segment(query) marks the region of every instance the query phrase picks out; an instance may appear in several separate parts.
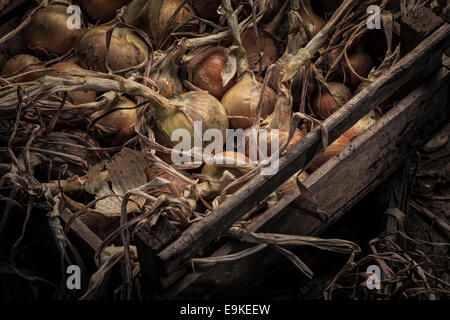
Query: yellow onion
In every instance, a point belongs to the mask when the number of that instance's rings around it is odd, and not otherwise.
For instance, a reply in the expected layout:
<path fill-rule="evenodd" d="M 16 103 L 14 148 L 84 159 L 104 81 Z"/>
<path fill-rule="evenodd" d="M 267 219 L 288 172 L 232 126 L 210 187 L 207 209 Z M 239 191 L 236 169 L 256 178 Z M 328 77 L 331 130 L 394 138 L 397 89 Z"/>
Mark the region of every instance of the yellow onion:
<path fill-rule="evenodd" d="M 250 127 L 256 117 L 257 108 L 263 86 L 260 82 L 256 81 L 249 72 L 245 72 L 237 81 L 235 85 L 227 91 L 221 101 L 227 113 L 230 123 L 230 127 L 237 129 L 239 128 L 244 129 Z M 265 89 L 261 109 L 261 118 L 264 118 L 273 112 L 276 101 L 276 94 L 268 85 Z"/>
<path fill-rule="evenodd" d="M 169 100 L 161 96 L 155 94 L 155 98 L 150 105 L 152 111 L 152 115 L 156 125 L 154 129 L 157 142 L 167 147 L 174 147 L 178 142 L 172 141 L 171 137 L 173 132 L 178 129 L 185 129 L 190 133 L 191 141 L 191 147 L 194 147 L 194 121 L 201 121 L 202 125 L 202 131 L 204 132 L 209 129 L 215 129 L 219 130 L 224 138 L 226 137 L 226 129 L 228 129 L 228 119 L 224 108 L 218 100 L 205 91 L 193 91 L 188 92 Z M 205 142 L 204 146 L 210 144 Z"/>
<path fill-rule="evenodd" d="M 132 0 L 79 0 L 80 5 L 84 12 L 86 12 L 89 17 L 94 20 L 99 20 L 102 22 L 106 22 L 112 20 L 115 16 L 117 10 L 124 6 L 128 4 Z"/>
<path fill-rule="evenodd" d="M 146 60 L 149 54 L 149 48 L 133 31 L 127 28 L 115 28 L 112 33 L 108 56 L 107 53 L 106 41 L 107 31 L 111 28 L 108 26 L 99 26 L 91 29 L 84 35 L 80 41 L 79 48 L 79 56 L 80 65 L 86 69 L 107 72 L 106 61 L 106 54 L 108 58 L 108 64 L 112 70 L 117 71 L 126 69 L 140 65 Z"/>
<path fill-rule="evenodd" d="M 341 152 L 346 146 L 350 144 L 350 140 L 346 137 L 342 135 L 329 146 L 328 147 L 324 153 L 323 153 L 315 159 L 314 160 L 310 165 L 308 169 L 308 172 L 312 173 L 316 170 L 323 164 L 333 157 Z"/>
<path fill-rule="evenodd" d="M 195 57 L 186 63 L 185 68 L 188 75 L 188 79 L 197 87 L 203 90 L 205 90 L 218 99 L 221 99 L 225 93 L 235 82 L 235 77 L 228 82 L 226 86 L 223 86 L 222 75 L 222 71 L 224 70 L 227 61 L 225 53 L 225 47 L 217 46 L 202 51 Z"/>
<path fill-rule="evenodd" d="M 169 24 L 169 20 L 183 2 L 183 0 L 148 0 L 142 8 L 132 8 L 125 18 L 126 22 L 145 31 L 149 36 L 154 48 L 158 48 L 164 38 L 167 34 L 167 30 L 173 28 L 173 26 Z M 194 12 L 192 8 L 189 4 L 185 4 L 184 6 L 173 19 L 172 21 L 176 23 L 180 23 L 187 19 L 194 16 Z"/>
<path fill-rule="evenodd" d="M 263 30 L 258 30 L 259 48 L 263 52 L 262 61 L 262 71 L 266 70 L 269 66 L 277 61 L 278 55 L 278 48 L 276 43 L 272 36 L 267 32 Z M 249 28 L 244 31 L 241 36 L 244 49 L 246 50 L 248 62 L 252 71 L 259 71 L 260 64 L 259 60 L 260 60 L 257 41 L 253 28 Z"/>
<path fill-rule="evenodd" d="M 15 75 L 36 70 L 37 71 L 23 76 L 21 76 L 14 80 L 16 82 L 27 82 L 36 80 L 45 75 L 45 71 L 42 71 L 46 68 L 41 61 L 37 58 L 31 55 L 24 54 L 20 54 L 13 57 L 8 60 L 2 70 L 2 75 L 6 77 L 14 76 Z"/>
<path fill-rule="evenodd" d="M 177 60 L 179 60 L 179 51 L 175 51 L 169 53 L 157 67 L 152 71 L 151 78 L 159 88 L 159 93 L 166 98 L 170 98 L 176 95 L 179 95 L 185 92 L 183 85 L 178 75 L 179 67 Z"/>
<path fill-rule="evenodd" d="M 72 91 L 68 93 L 67 98 L 72 104 L 76 105 L 93 102 L 96 100 L 96 91 Z M 69 62 L 61 62 L 56 64 L 50 67 L 56 70 L 56 72 L 49 72 L 49 75 L 57 76 L 57 72 L 65 72 L 71 69 L 83 69 L 76 64 L 72 62 L 68 61 Z"/>
<path fill-rule="evenodd" d="M 320 92 L 316 93 L 315 97 L 313 99 L 313 107 L 316 114 L 320 117 L 325 119 L 330 116 L 335 112 L 348 101 L 352 98 L 351 91 L 344 85 L 340 83 L 334 82 L 329 82 L 326 86 L 322 86 Z"/>
<path fill-rule="evenodd" d="M 221 0 L 194 0 L 194 8 L 199 17 L 215 21 L 219 19 L 220 16 L 217 11 L 218 8 L 222 2 Z"/>
<path fill-rule="evenodd" d="M 311 36 L 311 38 L 315 36 L 325 25 L 326 23 L 324 19 L 314 13 L 313 8 L 312 10 L 311 0 L 300 0 L 304 3 L 304 7 L 300 5 L 300 15 L 309 32 Z"/>
<path fill-rule="evenodd" d="M 374 66 L 374 62 L 372 57 L 365 50 L 363 41 L 358 41 L 353 53 L 349 57 L 349 62 L 355 72 L 361 77 L 366 78 L 371 70 Z M 347 83 L 349 87 L 353 90 L 355 90 L 361 82 L 361 79 L 354 74 L 350 69 L 349 65 L 347 63 L 345 64 L 347 71 Z"/>
<path fill-rule="evenodd" d="M 47 6 L 36 11 L 33 15 L 29 24 L 22 30 L 21 35 L 29 49 L 36 55 L 46 57 L 49 55 L 62 55 L 66 53 L 71 49 L 76 46 L 80 38 L 84 32 L 84 26 L 79 29 L 69 29 L 67 26 L 67 22 L 70 16 L 67 12 L 67 4 L 54 3 Z"/>
<path fill-rule="evenodd" d="M 273 134 L 271 133 L 271 129 L 257 131 L 256 137 L 250 138 L 251 132 L 250 133 L 251 127 L 245 131 L 246 132 L 245 139 L 245 152 L 246 156 L 252 160 L 260 160 L 258 150 L 257 153 L 257 158 L 253 159 L 252 151 L 250 144 L 256 142 L 259 149 L 259 142 L 263 140 L 266 145 L 266 154 L 263 153 L 263 156 L 271 157 L 272 153 L 272 149 L 271 149 Z M 286 148 L 285 151 L 289 151 L 292 147 L 299 143 L 304 136 L 300 129 L 297 128 L 295 131 L 293 136 Z M 278 131 L 278 146 L 274 151 L 275 152 L 284 145 L 289 137 L 289 133 L 285 131 Z"/>
<path fill-rule="evenodd" d="M 117 103 L 94 113 L 89 117 L 92 121 L 104 115 L 101 119 L 95 122 L 94 127 L 95 128 L 94 133 L 98 133 L 98 139 L 108 146 L 119 145 L 124 143 L 135 135 L 134 127 L 137 120 L 137 109 L 135 108 L 136 104 L 127 98 L 122 97 Z M 116 109 L 116 111 L 111 111 Z"/>

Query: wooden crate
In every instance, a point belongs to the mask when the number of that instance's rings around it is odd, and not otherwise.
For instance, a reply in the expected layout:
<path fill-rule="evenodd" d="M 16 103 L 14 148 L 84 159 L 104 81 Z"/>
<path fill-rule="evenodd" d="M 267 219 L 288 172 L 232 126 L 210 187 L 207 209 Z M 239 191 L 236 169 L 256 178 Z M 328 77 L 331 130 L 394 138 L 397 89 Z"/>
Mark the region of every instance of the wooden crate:
<path fill-rule="evenodd" d="M 450 45 L 450 26 L 446 23 L 431 34 L 425 34 L 426 39 L 421 42 L 391 70 L 372 83 L 323 123 L 329 134 L 329 142 L 334 141 L 366 114 L 390 98 L 401 94 L 402 99 L 372 127 L 356 139 L 338 155 L 319 168 L 304 183 L 315 195 L 321 208 L 327 215 L 327 220 L 323 222 L 305 213 L 305 201 L 296 190 L 252 221 L 247 230 L 253 232 L 264 232 L 301 235 L 319 235 L 399 167 L 405 159 L 422 146 L 427 138 L 447 123 L 450 117 L 449 106 L 449 62 L 443 53 Z M 223 234 L 236 222 L 300 169 L 321 153 L 321 132 L 317 129 L 303 139 L 281 159 L 278 174 L 271 176 L 258 176 L 241 189 L 212 213 L 180 234 L 174 233 L 163 219 L 151 231 L 159 233 L 158 241 L 151 243 L 143 235 L 147 232 L 144 224 L 134 232 L 138 247 L 142 275 L 166 299 L 186 298 L 203 298 L 242 294 L 263 279 L 260 275 L 266 276 L 275 271 L 281 256 L 270 248 L 265 248 L 239 261 L 198 267 L 193 272 L 190 261 L 207 246 Z M 102 240 L 77 218 L 71 229 L 71 234 L 84 249 L 85 254 L 91 256 L 99 247 Z M 230 239 L 215 250 L 211 256 L 222 256 L 249 248 L 253 245 Z M 20 42 L 13 40 L 0 48 L 3 57 L 23 51 Z M 2 26 L 1 35 L 19 21 L 8 13 L 8 24 Z M 62 218 L 66 222 L 71 218 L 71 212 L 62 211 Z M 25 1 L 16 1 L 13 10 L 19 10 Z"/>

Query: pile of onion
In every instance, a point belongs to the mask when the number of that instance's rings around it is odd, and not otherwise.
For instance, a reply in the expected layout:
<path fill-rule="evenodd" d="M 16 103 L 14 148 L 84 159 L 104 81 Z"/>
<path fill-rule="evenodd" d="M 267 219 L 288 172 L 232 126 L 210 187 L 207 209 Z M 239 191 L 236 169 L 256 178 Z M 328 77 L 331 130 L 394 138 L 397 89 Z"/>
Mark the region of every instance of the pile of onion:
<path fill-rule="evenodd" d="M 225 86 L 223 83 L 222 73 L 226 65 L 227 60 L 225 53 L 225 48 L 221 46 L 217 46 L 201 50 L 191 59 L 186 62 L 184 66 L 189 81 L 198 88 L 205 90 L 218 99 L 221 99 L 225 93 L 235 82 L 235 76 Z"/>
<path fill-rule="evenodd" d="M 72 104 L 76 105 L 88 103 L 96 101 L 96 92 L 92 91 L 72 91 L 67 93 L 67 100 L 71 102 Z M 50 67 L 56 70 L 56 72 L 52 71 L 48 74 L 52 76 L 57 76 L 57 73 L 62 72 L 66 72 L 71 69 L 82 69 L 81 67 L 74 63 L 70 61 L 66 62 L 60 62 Z"/>
<path fill-rule="evenodd" d="M 67 22 L 70 16 L 67 12 L 68 5 L 61 3 L 53 3 L 45 7 L 38 10 L 32 15 L 30 23 L 21 31 L 21 35 L 29 49 L 35 54 L 42 57 L 54 56 L 55 55 L 59 56 L 65 54 L 77 44 L 84 31 L 84 26 L 79 29 L 68 29 Z M 28 12 L 25 16 L 27 18 Z"/>
<path fill-rule="evenodd" d="M 117 10 L 124 6 L 128 4 L 132 0 L 79 0 L 79 3 L 84 12 L 93 20 L 98 20 L 102 22 L 106 22 L 112 20 L 115 16 Z"/>
<path fill-rule="evenodd" d="M 320 92 L 316 93 L 313 99 L 313 107 L 316 114 L 320 117 L 324 119 L 329 117 L 348 101 L 352 98 L 351 91 L 344 85 L 340 83 L 334 82 L 330 82 L 325 85 L 322 85 Z"/>
<path fill-rule="evenodd" d="M 144 63 L 148 57 L 149 53 L 149 49 L 145 42 L 138 37 L 131 29 L 119 27 L 114 29 L 112 33 L 109 50 L 108 51 L 106 42 L 107 32 L 112 27 L 104 25 L 90 29 L 82 38 L 79 45 L 79 60 L 81 67 L 86 69 L 104 72 L 108 72 L 106 61 L 113 71 L 119 71 L 138 66 Z"/>
<path fill-rule="evenodd" d="M 22 76 L 18 76 L 13 82 L 27 82 L 36 80 L 45 75 L 45 67 L 43 63 L 37 58 L 31 55 L 24 54 L 20 54 L 13 57 L 8 60 L 4 66 L 1 73 L 4 77 L 9 77 L 24 73 L 29 73 Z"/>

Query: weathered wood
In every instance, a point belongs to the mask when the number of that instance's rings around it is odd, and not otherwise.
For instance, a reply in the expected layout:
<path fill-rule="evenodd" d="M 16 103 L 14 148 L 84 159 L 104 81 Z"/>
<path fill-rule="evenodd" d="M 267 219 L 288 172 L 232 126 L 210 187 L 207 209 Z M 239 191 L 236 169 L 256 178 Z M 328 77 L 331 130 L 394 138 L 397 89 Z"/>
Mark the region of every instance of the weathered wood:
<path fill-rule="evenodd" d="M 133 233 L 133 237 L 136 243 L 141 271 L 142 275 L 157 289 L 161 289 L 165 288 L 167 275 L 161 269 L 158 261 L 156 257 L 157 253 L 169 243 L 180 236 L 180 232 L 175 226 L 171 224 L 165 216 L 160 216 L 155 224 L 151 224 L 151 220 L 148 220 L 138 225 Z"/>
<path fill-rule="evenodd" d="M 305 235 L 319 235 L 341 217 L 344 213 L 400 167 L 408 157 L 427 142 L 427 138 L 450 120 L 449 95 L 449 70 L 443 69 L 428 78 L 426 82 L 401 101 L 366 132 L 354 140 L 348 147 L 317 170 L 305 181 L 305 185 L 313 191 L 321 207 L 328 215 L 328 221 L 324 223 L 302 212 L 303 201 L 296 190 L 262 215 L 255 219 L 249 227 L 250 231 Z M 223 296 L 230 292 L 237 296 L 257 285 L 260 280 L 276 270 L 278 260 L 283 259 L 278 253 L 269 249 L 264 250 L 244 259 L 228 263 L 222 263 L 209 268 L 196 267 L 196 272 L 190 272 L 165 292 L 167 299 L 180 298 L 211 298 Z M 250 246 L 231 239 L 212 255 L 215 256 L 235 253 Z"/>
<path fill-rule="evenodd" d="M 259 176 L 255 178 L 211 214 L 189 228 L 176 240 L 157 255 L 164 263 L 168 273 L 177 269 L 190 258 L 198 253 L 200 249 L 209 243 L 255 206 L 312 159 L 321 152 L 321 141 L 320 132 L 317 128 L 306 137 L 281 159 L 278 174 L 271 176 Z M 330 143 L 338 137 L 371 110 L 388 98 L 406 82 L 419 73 L 430 72 L 437 69 L 440 64 L 429 66 L 429 60 L 434 61 L 433 57 L 441 56 L 444 49 L 449 46 L 450 36 L 450 26 L 445 24 L 399 62 L 394 68 L 364 89 L 343 107 L 323 123 L 329 133 Z"/>

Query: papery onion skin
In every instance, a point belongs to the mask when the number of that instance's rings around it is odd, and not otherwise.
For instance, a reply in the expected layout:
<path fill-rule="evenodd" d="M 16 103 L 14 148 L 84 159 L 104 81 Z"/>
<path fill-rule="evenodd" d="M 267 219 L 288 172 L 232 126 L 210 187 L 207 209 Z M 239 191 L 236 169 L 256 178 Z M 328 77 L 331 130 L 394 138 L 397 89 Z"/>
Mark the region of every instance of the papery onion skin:
<path fill-rule="evenodd" d="M 324 87 L 314 96 L 313 101 L 313 107 L 316 114 L 320 117 L 324 119 L 329 117 L 348 101 L 352 98 L 351 91 L 344 85 L 340 83 L 335 82 L 327 83 L 329 91 Z M 336 96 L 337 100 L 333 97 Z"/>
<path fill-rule="evenodd" d="M 192 66 L 192 83 L 199 88 L 207 91 L 217 99 L 221 99 L 227 90 L 233 86 L 235 82 L 235 76 L 224 88 L 222 81 L 222 71 L 225 67 L 227 62 L 225 54 L 225 48 L 218 46 L 219 47 L 214 47 L 201 54 L 199 61 L 193 62 L 194 66 Z"/>
<path fill-rule="evenodd" d="M 342 150 L 350 144 L 350 140 L 346 137 L 345 136 L 341 136 L 336 140 L 329 146 L 328 147 L 324 153 L 323 153 L 314 160 L 313 161 L 308 168 L 308 172 L 311 173 L 318 169 L 321 166 L 330 159 L 341 152 Z"/>
<path fill-rule="evenodd" d="M 181 81 L 177 75 L 175 77 L 168 72 L 160 72 L 162 73 L 152 75 L 151 78 L 159 88 L 159 93 L 166 98 L 170 98 L 181 94 L 185 92 L 183 85 Z"/>
<path fill-rule="evenodd" d="M 65 54 L 71 49 L 76 46 L 80 38 L 85 31 L 83 24 L 80 29 L 68 29 L 67 24 L 68 18 L 70 17 L 67 13 L 67 5 L 61 4 L 49 4 L 47 7 L 37 10 L 33 15 L 29 24 L 21 31 L 21 35 L 30 50 L 36 55 L 40 57 L 45 57 L 57 55 L 58 56 Z"/>
<path fill-rule="evenodd" d="M 93 120 L 107 113 L 107 115 L 103 117 L 94 124 L 94 128 L 100 132 L 99 140 L 103 142 L 104 144 L 109 146 L 122 144 L 135 135 L 134 127 L 137 120 L 137 109 L 135 108 L 136 104 L 127 98 L 122 97 L 117 103 L 107 108 L 97 111 L 90 116 L 90 119 Z M 109 113 L 110 110 L 125 108 Z"/>
<path fill-rule="evenodd" d="M 277 45 L 275 41 L 270 34 L 262 30 L 258 30 L 259 48 L 263 52 L 262 63 L 262 71 L 266 70 L 268 67 L 276 62 L 278 57 L 278 49 Z M 244 31 L 241 36 L 243 46 L 246 51 L 247 55 L 247 59 L 251 70 L 255 72 L 259 71 L 260 65 L 260 59 L 258 49 L 257 41 L 254 30 L 250 28 Z"/>
<path fill-rule="evenodd" d="M 96 101 L 96 91 L 72 91 L 68 93 L 68 99 L 72 104 L 76 105 L 88 103 Z M 60 62 L 50 67 L 56 70 L 56 72 L 52 71 L 48 74 L 56 77 L 58 72 L 65 72 L 71 69 L 78 69 L 83 70 L 80 66 L 72 62 Z"/>
<path fill-rule="evenodd" d="M 108 54 L 108 64 L 113 71 L 117 71 L 137 66 L 144 62 L 147 58 L 149 54 L 149 48 L 134 32 L 129 29 L 120 27 L 114 29 L 111 38 L 110 46 Z M 106 44 L 106 39 L 107 31 L 111 28 L 108 26 L 93 27 L 80 39 L 79 51 L 80 56 L 79 61 L 82 68 L 103 72 L 108 72 L 106 65 L 106 55 L 107 51 Z"/>
<path fill-rule="evenodd" d="M 84 12 L 92 19 L 97 21 L 98 20 L 102 22 L 106 22 L 112 20 L 115 16 L 117 10 L 124 6 L 128 4 L 132 0 L 79 0 L 80 5 Z"/>
<path fill-rule="evenodd" d="M 35 70 L 42 70 L 46 68 L 41 61 L 37 58 L 31 55 L 25 54 L 21 54 L 13 57 L 8 60 L 4 66 L 1 73 L 3 76 L 8 77 L 15 75 L 15 74 L 27 72 Z M 16 82 L 27 82 L 36 80 L 40 78 L 45 75 L 45 71 L 40 71 L 38 72 L 34 72 L 27 75 L 21 76 L 14 80 Z"/>
<path fill-rule="evenodd" d="M 263 85 L 257 81 L 253 79 L 249 73 L 244 73 L 234 86 L 227 91 L 221 101 L 228 115 L 230 123 L 230 127 L 236 129 L 245 129 L 251 126 L 255 118 L 258 104 Z M 261 110 L 261 120 L 273 112 L 276 101 L 276 94 L 268 85 L 265 89 L 263 99 Z"/>

